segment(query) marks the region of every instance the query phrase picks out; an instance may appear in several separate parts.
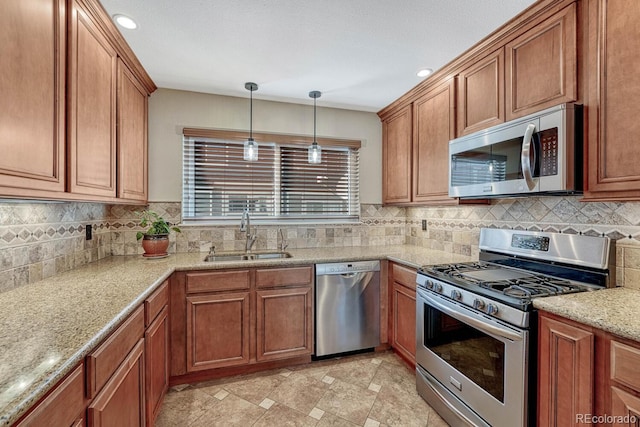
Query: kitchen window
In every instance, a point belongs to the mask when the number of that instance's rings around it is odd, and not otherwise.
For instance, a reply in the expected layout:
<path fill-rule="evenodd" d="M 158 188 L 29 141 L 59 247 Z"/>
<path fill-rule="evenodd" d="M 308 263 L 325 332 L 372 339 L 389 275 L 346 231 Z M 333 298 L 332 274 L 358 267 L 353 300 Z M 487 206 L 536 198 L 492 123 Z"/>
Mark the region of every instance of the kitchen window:
<path fill-rule="evenodd" d="M 307 148 L 312 141 L 309 137 L 290 135 L 253 133 L 259 145 L 259 160 L 254 162 L 243 161 L 243 145 L 247 132 L 222 131 L 184 128 L 183 133 L 183 193 L 182 214 L 184 223 L 196 223 L 239 219 L 243 211 L 248 208 L 253 219 L 268 221 L 291 221 L 320 220 L 346 222 L 359 221 L 359 170 L 358 151 L 361 141 L 317 138 L 322 148 L 322 163 L 310 165 L 307 161 Z"/>

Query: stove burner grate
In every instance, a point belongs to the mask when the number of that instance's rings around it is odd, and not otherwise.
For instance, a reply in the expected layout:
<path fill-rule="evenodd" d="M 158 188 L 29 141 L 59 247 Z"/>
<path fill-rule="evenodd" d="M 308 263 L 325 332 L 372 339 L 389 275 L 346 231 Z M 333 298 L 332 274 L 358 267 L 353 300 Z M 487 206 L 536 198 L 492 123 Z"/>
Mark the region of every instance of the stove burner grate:
<path fill-rule="evenodd" d="M 518 298 L 528 298 L 542 296 L 548 296 L 576 292 L 583 289 L 572 284 L 566 280 L 540 276 L 533 276 L 529 278 L 515 279 L 496 282 L 488 282 L 480 283 L 480 287 L 500 292 L 506 295 Z"/>
<path fill-rule="evenodd" d="M 524 277 L 514 278 L 508 278 L 497 280 L 487 280 L 479 275 L 473 276 L 472 272 L 487 270 L 496 269 L 496 266 L 485 262 L 472 262 L 470 263 L 459 263 L 430 266 L 423 269 L 424 271 L 439 275 L 447 276 L 458 280 L 464 283 L 475 285 L 493 292 L 515 298 L 526 300 L 536 297 L 578 292 L 585 289 L 565 279 L 560 279 L 530 272 L 531 274 Z"/>

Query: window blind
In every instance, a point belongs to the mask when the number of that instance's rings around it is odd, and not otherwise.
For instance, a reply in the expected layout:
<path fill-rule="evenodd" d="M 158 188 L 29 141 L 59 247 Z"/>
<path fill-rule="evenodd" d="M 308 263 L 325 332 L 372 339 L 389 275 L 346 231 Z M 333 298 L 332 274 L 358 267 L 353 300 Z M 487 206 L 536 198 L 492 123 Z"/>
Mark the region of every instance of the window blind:
<path fill-rule="evenodd" d="M 311 219 L 359 219 L 359 161 L 358 147 L 333 145 L 322 147 L 322 163 L 310 165 L 307 161 L 307 148 L 300 145 L 259 142 L 259 160 L 255 162 L 243 161 L 243 142 L 192 136 L 185 136 L 183 140 L 183 222 L 239 218 L 244 210 L 248 208 L 253 218 L 298 220 Z"/>

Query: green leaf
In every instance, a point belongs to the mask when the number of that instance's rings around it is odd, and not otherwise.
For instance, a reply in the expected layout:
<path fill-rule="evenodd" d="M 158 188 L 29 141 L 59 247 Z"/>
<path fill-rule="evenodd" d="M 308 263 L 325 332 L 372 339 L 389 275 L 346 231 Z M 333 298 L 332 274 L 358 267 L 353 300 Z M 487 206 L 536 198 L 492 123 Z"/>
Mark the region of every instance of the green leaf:
<path fill-rule="evenodd" d="M 143 233 L 139 231 L 139 232 L 136 233 L 136 236 L 137 240 L 141 240 L 143 238 L 144 234 L 145 233 Z"/>

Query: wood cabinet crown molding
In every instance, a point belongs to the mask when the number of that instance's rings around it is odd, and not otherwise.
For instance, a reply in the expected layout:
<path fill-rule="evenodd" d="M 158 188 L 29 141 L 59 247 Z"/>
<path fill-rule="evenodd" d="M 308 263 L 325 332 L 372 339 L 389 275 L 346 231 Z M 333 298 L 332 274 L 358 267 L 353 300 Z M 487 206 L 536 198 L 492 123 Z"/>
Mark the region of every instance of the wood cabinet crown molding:
<path fill-rule="evenodd" d="M 382 109 L 377 113 L 381 120 L 385 120 L 398 110 L 410 104 L 447 78 L 453 78 L 459 70 L 467 67 L 491 52 L 496 50 L 517 36 L 532 20 L 544 19 L 558 12 L 577 0 L 540 0 L 513 18 L 496 30 L 465 51 L 421 82 L 390 104 Z"/>

